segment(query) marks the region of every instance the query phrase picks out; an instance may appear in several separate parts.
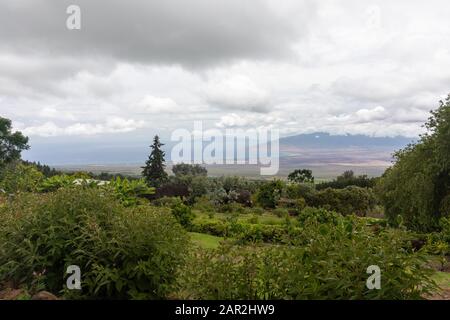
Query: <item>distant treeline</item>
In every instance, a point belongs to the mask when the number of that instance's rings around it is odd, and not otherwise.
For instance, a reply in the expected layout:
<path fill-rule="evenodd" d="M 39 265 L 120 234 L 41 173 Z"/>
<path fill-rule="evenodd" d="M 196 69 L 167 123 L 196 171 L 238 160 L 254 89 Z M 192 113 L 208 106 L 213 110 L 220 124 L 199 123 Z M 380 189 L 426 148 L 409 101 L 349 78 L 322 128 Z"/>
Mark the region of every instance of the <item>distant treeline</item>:
<path fill-rule="evenodd" d="M 66 174 L 71 175 L 75 174 L 80 172 L 64 171 L 58 170 L 45 164 L 42 164 L 39 162 L 21 161 L 26 165 L 30 165 L 35 167 L 39 171 L 47 178 L 53 177 L 54 176 Z M 122 179 L 126 178 L 129 180 L 136 180 L 139 178 L 135 178 L 121 174 L 114 174 L 103 172 L 96 174 L 92 172 L 83 172 L 91 178 L 93 179 L 105 181 L 110 181 L 111 179 L 120 178 Z"/>
<path fill-rule="evenodd" d="M 328 188 L 339 189 L 343 189 L 349 186 L 356 186 L 366 188 L 372 188 L 376 185 L 377 178 L 370 178 L 366 176 L 368 175 L 363 175 L 355 176 L 353 171 L 349 170 L 351 171 L 346 171 L 335 179 L 331 181 L 317 184 L 316 187 L 317 190 L 322 190 Z"/>

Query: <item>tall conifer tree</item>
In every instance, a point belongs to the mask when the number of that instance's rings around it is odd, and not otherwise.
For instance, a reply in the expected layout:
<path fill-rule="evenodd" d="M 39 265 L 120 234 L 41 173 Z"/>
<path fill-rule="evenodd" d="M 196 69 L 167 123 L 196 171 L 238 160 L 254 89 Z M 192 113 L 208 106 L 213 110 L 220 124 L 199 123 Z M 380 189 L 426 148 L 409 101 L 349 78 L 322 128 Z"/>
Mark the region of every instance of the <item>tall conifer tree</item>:
<path fill-rule="evenodd" d="M 160 141 L 158 135 L 156 135 L 153 140 L 153 144 L 150 146 L 152 150 L 150 155 L 146 163 L 145 167 L 142 167 L 143 171 L 142 174 L 149 185 L 154 187 L 158 187 L 168 179 L 168 175 L 165 171 L 165 152 L 160 148 L 164 145 Z"/>

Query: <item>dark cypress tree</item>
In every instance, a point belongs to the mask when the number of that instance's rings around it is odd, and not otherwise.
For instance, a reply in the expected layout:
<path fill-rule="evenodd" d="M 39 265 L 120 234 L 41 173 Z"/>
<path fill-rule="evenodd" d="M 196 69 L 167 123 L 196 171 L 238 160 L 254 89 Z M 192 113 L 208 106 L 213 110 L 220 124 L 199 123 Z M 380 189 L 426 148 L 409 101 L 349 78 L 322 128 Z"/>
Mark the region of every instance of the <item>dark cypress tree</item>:
<path fill-rule="evenodd" d="M 147 182 L 148 186 L 159 187 L 168 179 L 168 175 L 165 171 L 165 166 L 164 162 L 165 152 L 161 150 L 161 146 L 165 145 L 160 142 L 158 135 L 156 135 L 153 140 L 153 144 L 150 146 L 152 150 L 148 160 L 147 159 L 145 167 L 142 167 L 143 171 L 142 174 Z"/>

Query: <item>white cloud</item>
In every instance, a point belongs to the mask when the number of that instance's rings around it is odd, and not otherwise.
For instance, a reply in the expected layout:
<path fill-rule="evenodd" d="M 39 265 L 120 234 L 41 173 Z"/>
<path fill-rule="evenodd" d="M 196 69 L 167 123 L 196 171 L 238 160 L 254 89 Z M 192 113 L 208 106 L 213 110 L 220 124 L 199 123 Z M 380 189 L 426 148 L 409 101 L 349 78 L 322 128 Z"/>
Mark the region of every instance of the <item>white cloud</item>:
<path fill-rule="evenodd" d="M 209 81 L 205 88 L 207 101 L 211 104 L 224 109 L 232 109 L 262 112 L 268 111 L 269 107 L 269 94 L 263 89 L 257 86 L 249 77 L 242 75 L 233 75 L 224 78 L 220 76 Z"/>
<path fill-rule="evenodd" d="M 131 119 L 124 119 L 116 117 L 109 118 L 103 123 L 94 124 L 92 123 L 75 123 L 64 127 L 56 125 L 54 122 L 47 122 L 43 124 L 35 126 L 26 127 L 20 130 L 25 134 L 32 136 L 50 137 L 55 136 L 80 136 L 101 134 L 110 133 L 122 133 L 131 132 L 143 127 L 146 124 L 142 121 L 138 121 Z"/>
<path fill-rule="evenodd" d="M 243 114 L 230 113 L 221 117 L 219 121 L 215 123 L 215 126 L 221 128 L 246 127 L 250 128 L 255 129 L 259 127 L 280 127 L 284 123 L 284 119 L 278 116 L 274 113 L 270 115 L 249 113 Z"/>
<path fill-rule="evenodd" d="M 135 7 L 116 1 L 111 5 L 110 16 L 116 34 L 94 19 L 104 13 L 97 2 L 90 13 L 94 20 L 87 20 L 79 34 L 53 28 L 60 20 L 57 7 L 40 2 L 36 9 L 23 2 L 18 7 L 8 0 L 1 21 L 8 27 L 0 30 L 3 36 L 0 48 L 0 113 L 22 126 L 26 134 L 44 136 L 91 135 L 128 132 L 141 128 L 146 132 L 190 126 L 194 120 L 203 120 L 213 127 L 239 127 L 278 126 L 283 132 L 292 134 L 319 131 L 376 135 L 401 135 L 418 136 L 429 112 L 450 89 L 450 26 L 447 13 L 450 6 L 447 1 L 431 0 L 432 4 L 423 2 L 375 0 L 369 4 L 356 0 L 341 2 L 326 0 L 318 2 L 260 0 L 261 7 L 241 1 L 187 4 L 156 2 Z M 148 15 L 157 20 L 143 21 Z M 156 10 L 138 10 L 148 6 Z M 29 18 L 28 24 L 23 24 L 22 18 Z"/>
<path fill-rule="evenodd" d="M 173 99 L 169 98 L 164 98 L 158 97 L 147 95 L 141 99 L 135 108 L 136 112 L 149 113 L 157 114 L 162 113 L 170 113 L 183 112 L 183 108 L 178 105 Z"/>
<path fill-rule="evenodd" d="M 46 107 L 40 111 L 38 115 L 43 118 L 53 119 L 62 120 L 76 120 L 76 118 L 73 114 L 73 113 L 67 111 L 59 110 L 53 107 Z"/>

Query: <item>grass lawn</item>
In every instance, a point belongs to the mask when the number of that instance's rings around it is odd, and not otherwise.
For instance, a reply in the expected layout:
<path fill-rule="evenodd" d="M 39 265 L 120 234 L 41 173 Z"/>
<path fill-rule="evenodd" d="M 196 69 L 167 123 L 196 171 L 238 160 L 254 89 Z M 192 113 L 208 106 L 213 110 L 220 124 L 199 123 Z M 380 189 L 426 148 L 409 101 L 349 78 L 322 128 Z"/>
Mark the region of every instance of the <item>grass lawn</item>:
<path fill-rule="evenodd" d="M 203 248 L 208 249 L 214 249 L 218 247 L 220 243 L 224 238 L 210 235 L 201 233 L 190 232 L 189 235 L 190 235 L 193 242 L 197 245 Z"/>

